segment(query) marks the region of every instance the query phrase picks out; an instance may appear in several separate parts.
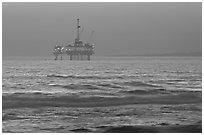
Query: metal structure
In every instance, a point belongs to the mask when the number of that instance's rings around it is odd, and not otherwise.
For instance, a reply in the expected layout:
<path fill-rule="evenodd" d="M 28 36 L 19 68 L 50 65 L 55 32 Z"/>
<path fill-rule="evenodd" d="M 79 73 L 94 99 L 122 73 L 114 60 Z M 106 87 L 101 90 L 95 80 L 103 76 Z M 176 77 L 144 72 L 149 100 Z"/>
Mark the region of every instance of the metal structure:
<path fill-rule="evenodd" d="M 90 60 L 90 56 L 94 54 L 94 45 L 92 44 L 90 44 L 90 42 L 93 36 L 94 32 L 92 31 L 91 35 L 88 41 L 86 42 L 88 43 L 84 43 L 80 40 L 80 36 L 83 31 L 83 28 L 81 32 L 79 32 L 80 30 L 79 19 L 77 19 L 77 36 L 74 43 L 72 44 L 68 44 L 67 46 L 57 45 L 55 47 L 53 53 L 55 56 L 55 60 L 58 60 L 58 56 L 60 56 L 62 61 L 62 58 L 63 54 L 67 54 L 70 58 L 70 60 Z"/>

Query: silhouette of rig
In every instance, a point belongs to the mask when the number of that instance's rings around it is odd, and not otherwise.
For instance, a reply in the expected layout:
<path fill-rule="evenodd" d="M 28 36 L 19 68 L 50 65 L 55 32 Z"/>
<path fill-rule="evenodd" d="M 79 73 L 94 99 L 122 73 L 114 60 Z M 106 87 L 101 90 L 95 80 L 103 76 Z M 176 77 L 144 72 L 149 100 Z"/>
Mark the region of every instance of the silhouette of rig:
<path fill-rule="evenodd" d="M 86 42 L 88 43 L 84 43 L 80 40 L 80 36 L 79 29 L 80 31 L 79 19 L 77 19 L 77 38 L 76 38 L 74 43 L 73 44 L 69 44 L 66 46 L 58 45 L 57 44 L 54 48 L 53 54 L 55 55 L 55 60 L 58 60 L 58 56 L 60 56 L 61 61 L 62 59 L 63 54 L 67 54 L 70 58 L 70 60 L 90 60 L 90 56 L 94 54 L 94 44 L 90 44 L 90 42 L 94 33 L 94 31 L 92 31 L 91 35 L 88 41 Z M 83 32 L 83 28 L 81 32 L 81 33 Z"/>

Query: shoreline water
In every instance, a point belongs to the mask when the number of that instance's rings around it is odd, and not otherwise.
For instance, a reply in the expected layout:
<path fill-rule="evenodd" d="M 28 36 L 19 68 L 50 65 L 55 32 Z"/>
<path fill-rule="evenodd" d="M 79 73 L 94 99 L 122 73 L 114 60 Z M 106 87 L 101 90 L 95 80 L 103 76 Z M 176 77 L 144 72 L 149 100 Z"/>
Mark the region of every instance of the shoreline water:
<path fill-rule="evenodd" d="M 30 132 L 37 133 L 41 132 L 64 133 L 202 133 L 202 101 L 201 92 L 189 91 L 187 92 L 180 92 L 172 94 L 141 95 L 126 97 L 86 97 L 57 95 L 37 93 L 20 93 L 5 95 L 4 94 L 2 99 L 3 115 L 2 114 L 3 126 L 3 132 L 8 133 L 13 131 L 17 133 L 22 132 Z M 13 126 L 22 126 L 23 120 L 27 126 L 23 130 L 19 129 L 16 129 L 10 125 L 10 121 L 13 121 Z M 44 124 L 56 121 L 56 124 L 51 124 L 50 127 L 37 125 L 39 126 L 33 128 L 33 124 L 35 125 L 40 122 Z M 26 121 L 33 121 L 28 123 Z"/>
<path fill-rule="evenodd" d="M 138 132 L 201 132 L 202 118 L 202 63 L 201 58 L 163 58 L 159 59 L 155 58 L 123 58 L 123 61 L 118 58 L 107 59 L 103 60 L 81 61 L 69 61 L 65 60 L 61 61 L 47 60 L 13 60 L 3 61 L 2 92 L 2 132 L 29 133 L 42 133 L 47 132 L 51 133 L 72 132 Z"/>

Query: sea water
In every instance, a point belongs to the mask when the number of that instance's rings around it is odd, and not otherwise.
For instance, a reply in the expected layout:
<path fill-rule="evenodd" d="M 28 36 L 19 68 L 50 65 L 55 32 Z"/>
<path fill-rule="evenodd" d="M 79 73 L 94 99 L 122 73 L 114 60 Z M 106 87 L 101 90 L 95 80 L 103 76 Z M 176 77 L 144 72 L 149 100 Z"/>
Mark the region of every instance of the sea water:
<path fill-rule="evenodd" d="M 94 131 L 101 127 L 107 126 L 138 125 L 176 124 L 181 125 L 190 124 L 201 120 L 201 102 L 197 102 L 197 99 L 201 98 L 202 82 L 202 60 L 200 57 L 160 58 L 110 58 L 94 59 L 90 61 L 48 60 L 3 60 L 2 65 L 2 94 L 3 98 L 2 123 L 3 132 L 72 132 L 81 129 L 81 130 Z"/>

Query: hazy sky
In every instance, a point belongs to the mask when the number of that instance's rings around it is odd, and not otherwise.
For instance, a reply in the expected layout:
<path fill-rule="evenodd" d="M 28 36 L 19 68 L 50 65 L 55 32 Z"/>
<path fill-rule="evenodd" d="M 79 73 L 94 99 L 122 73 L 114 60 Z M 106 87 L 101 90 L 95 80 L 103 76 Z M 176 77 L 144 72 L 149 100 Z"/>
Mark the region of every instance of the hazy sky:
<path fill-rule="evenodd" d="M 76 19 L 79 18 L 81 26 L 85 28 L 81 38 L 83 41 L 87 41 L 93 29 L 95 32 L 92 41 L 95 45 L 95 55 L 101 56 L 105 55 L 150 54 L 156 54 L 178 52 L 194 52 L 202 50 L 202 3 L 136 3 L 73 3 L 7 3 L 3 3 L 2 31 L 2 50 L 3 56 L 48 56 L 53 51 L 53 47 L 57 44 L 64 44 L 73 42 L 76 37 Z"/>

